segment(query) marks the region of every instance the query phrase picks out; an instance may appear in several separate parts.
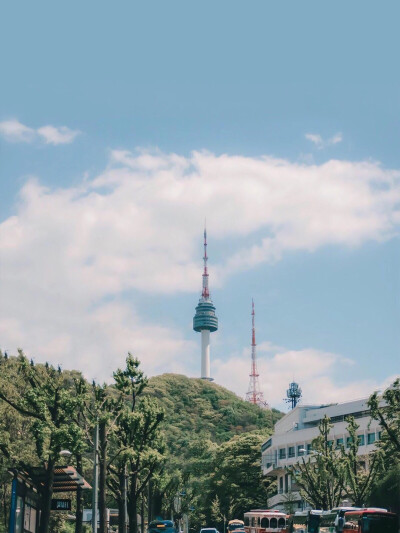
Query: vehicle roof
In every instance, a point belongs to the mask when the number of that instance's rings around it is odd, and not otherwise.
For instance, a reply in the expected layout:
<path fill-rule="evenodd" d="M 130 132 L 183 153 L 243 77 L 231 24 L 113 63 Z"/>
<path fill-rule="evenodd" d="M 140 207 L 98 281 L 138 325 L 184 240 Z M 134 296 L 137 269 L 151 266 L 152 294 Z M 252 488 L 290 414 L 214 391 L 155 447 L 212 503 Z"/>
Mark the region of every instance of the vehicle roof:
<path fill-rule="evenodd" d="M 396 516 L 396 514 L 388 511 L 387 509 L 379 508 L 362 508 L 357 511 L 355 510 L 346 512 L 345 515 L 348 516 L 363 514 L 381 514 L 393 516 Z"/>
<path fill-rule="evenodd" d="M 288 515 L 284 512 L 279 510 L 267 510 L 259 509 L 255 509 L 244 513 L 245 515 L 254 514 L 259 514 L 257 515 L 264 514 L 262 515 L 266 514 L 282 516 L 286 516 Z"/>

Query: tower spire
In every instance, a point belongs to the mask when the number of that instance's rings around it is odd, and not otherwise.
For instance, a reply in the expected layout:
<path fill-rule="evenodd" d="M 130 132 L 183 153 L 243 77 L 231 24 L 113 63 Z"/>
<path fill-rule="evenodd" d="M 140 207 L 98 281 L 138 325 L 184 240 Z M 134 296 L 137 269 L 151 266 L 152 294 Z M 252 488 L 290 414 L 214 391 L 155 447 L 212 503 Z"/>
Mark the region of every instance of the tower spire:
<path fill-rule="evenodd" d="M 259 382 L 259 374 L 257 369 L 256 350 L 255 327 L 255 311 L 254 300 L 252 299 L 252 331 L 251 354 L 251 369 L 249 386 L 248 391 L 246 394 L 246 400 L 249 402 L 257 405 L 264 408 L 268 408 L 269 407 L 267 403 L 264 399 L 264 396 L 260 389 Z"/>
<path fill-rule="evenodd" d="M 206 226 L 204 229 L 204 255 L 203 259 L 204 263 L 203 279 L 202 294 L 202 298 L 206 300 L 207 299 L 209 299 L 210 294 L 209 296 L 208 277 L 209 277 L 208 272 L 207 263 L 208 259 L 207 252 L 207 237 Z"/>

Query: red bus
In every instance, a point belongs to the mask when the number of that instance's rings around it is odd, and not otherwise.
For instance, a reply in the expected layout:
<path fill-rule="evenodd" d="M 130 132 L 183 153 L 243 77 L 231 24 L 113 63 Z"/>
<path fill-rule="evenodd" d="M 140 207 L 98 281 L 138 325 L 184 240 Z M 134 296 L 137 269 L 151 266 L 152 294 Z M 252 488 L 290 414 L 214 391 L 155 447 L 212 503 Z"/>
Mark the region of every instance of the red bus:
<path fill-rule="evenodd" d="M 389 512 L 385 509 L 371 508 L 366 508 L 355 511 L 349 511 L 345 513 L 344 520 L 343 533 L 397 533 L 398 527 L 397 514 Z"/>

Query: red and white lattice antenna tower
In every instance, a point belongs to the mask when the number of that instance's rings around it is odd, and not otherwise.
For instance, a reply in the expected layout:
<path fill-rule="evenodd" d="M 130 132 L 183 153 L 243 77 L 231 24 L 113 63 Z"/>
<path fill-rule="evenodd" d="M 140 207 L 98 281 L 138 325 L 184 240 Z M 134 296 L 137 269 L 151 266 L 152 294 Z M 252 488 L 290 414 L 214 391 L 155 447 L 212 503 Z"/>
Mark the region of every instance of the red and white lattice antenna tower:
<path fill-rule="evenodd" d="M 257 369 L 256 347 L 255 334 L 255 315 L 254 302 L 252 299 L 252 332 L 251 355 L 251 369 L 249 386 L 248 390 L 246 394 L 246 401 L 257 405 L 263 408 L 269 408 L 268 403 L 264 400 L 264 396 L 260 389 L 259 380 L 259 375 Z"/>

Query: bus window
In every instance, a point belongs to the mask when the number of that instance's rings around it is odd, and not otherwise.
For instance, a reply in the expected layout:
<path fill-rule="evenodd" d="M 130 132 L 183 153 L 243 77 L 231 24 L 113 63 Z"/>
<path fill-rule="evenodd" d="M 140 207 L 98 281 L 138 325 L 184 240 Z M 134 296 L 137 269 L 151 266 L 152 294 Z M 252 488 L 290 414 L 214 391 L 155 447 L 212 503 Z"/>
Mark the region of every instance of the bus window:
<path fill-rule="evenodd" d="M 261 519 L 261 528 L 269 528 L 269 519 L 265 517 Z"/>
<path fill-rule="evenodd" d="M 396 533 L 397 530 L 396 517 L 390 515 L 386 516 L 382 515 L 378 516 L 369 515 L 367 516 L 363 516 L 362 521 L 362 533 L 378 533 L 382 532 L 389 533 Z"/>
<path fill-rule="evenodd" d="M 277 518 L 273 517 L 272 519 L 271 517 L 270 524 L 270 528 L 275 529 L 278 527 L 277 524 L 278 523 Z"/>
<path fill-rule="evenodd" d="M 255 517 L 252 517 L 251 520 L 251 526 L 254 527 L 255 527 Z"/>
<path fill-rule="evenodd" d="M 245 526 L 249 526 L 249 517 L 245 517 L 244 520 Z"/>
<path fill-rule="evenodd" d="M 282 516 L 280 519 L 279 517 L 278 524 L 278 528 L 283 528 L 281 529 L 285 528 L 285 520 Z"/>

